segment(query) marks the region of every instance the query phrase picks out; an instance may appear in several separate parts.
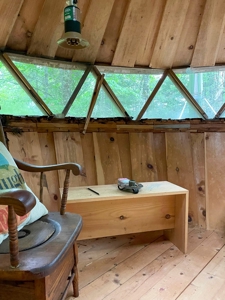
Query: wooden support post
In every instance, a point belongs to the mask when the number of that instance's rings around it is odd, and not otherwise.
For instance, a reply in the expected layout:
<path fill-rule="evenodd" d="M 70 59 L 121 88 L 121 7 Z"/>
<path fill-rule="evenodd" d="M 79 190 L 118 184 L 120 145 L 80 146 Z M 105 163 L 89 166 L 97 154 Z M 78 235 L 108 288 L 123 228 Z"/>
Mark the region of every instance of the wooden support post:
<path fill-rule="evenodd" d="M 120 110 L 124 115 L 125 117 L 129 117 L 130 118 L 129 114 L 127 112 L 117 97 L 114 93 L 105 79 L 105 77 L 103 81 L 103 86 L 104 86 L 109 95 L 115 103 Z M 94 66 L 93 71 L 94 69 L 94 71 L 98 77 L 102 75 L 101 74 L 99 70 Z"/>
<path fill-rule="evenodd" d="M 155 87 L 148 99 L 144 105 L 136 119 L 136 120 L 140 120 L 144 114 L 150 104 L 154 98 L 160 88 L 167 76 L 168 72 L 169 71 L 165 70 L 162 76 Z"/>
<path fill-rule="evenodd" d="M 11 74 L 24 90 L 28 95 L 30 97 L 31 97 L 40 109 L 42 111 L 48 115 L 53 115 L 53 114 L 46 104 L 36 92 L 27 80 L 22 74 L 19 70 L 14 64 L 5 52 L 4 54 L 0 54 L 0 58 L 2 62 L 7 69 Z"/>
<path fill-rule="evenodd" d="M 185 98 L 188 102 L 189 102 L 196 108 L 203 118 L 204 119 L 208 119 L 208 117 L 206 113 L 204 111 L 199 105 L 196 101 L 183 84 L 172 70 L 171 69 L 168 71 L 168 75 L 169 77 L 177 88 Z"/>
<path fill-rule="evenodd" d="M 76 97 L 78 94 L 83 85 L 91 70 L 93 66 L 91 65 L 89 65 L 86 69 L 78 84 L 75 89 L 66 105 L 64 109 L 63 110 L 62 115 L 65 117 L 72 105 L 76 98 Z"/>
<path fill-rule="evenodd" d="M 91 117 L 91 115 L 93 111 L 95 104 L 97 100 L 100 89 L 102 85 L 102 83 L 104 79 L 104 75 L 101 75 L 98 79 L 96 83 L 96 84 L 93 94 L 91 102 L 89 108 L 85 124 L 83 131 L 83 134 L 85 134 Z"/>

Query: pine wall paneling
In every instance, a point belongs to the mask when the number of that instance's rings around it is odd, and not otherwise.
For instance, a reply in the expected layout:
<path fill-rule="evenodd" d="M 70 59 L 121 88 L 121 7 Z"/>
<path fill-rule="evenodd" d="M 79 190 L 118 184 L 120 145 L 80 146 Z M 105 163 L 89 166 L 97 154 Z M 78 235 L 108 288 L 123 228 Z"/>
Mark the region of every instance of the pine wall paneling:
<path fill-rule="evenodd" d="M 197 132 L 170 130 L 155 132 L 150 128 L 151 132 L 139 132 L 135 129 L 121 132 L 109 126 L 105 133 L 97 130 L 104 130 L 101 124 L 95 126 L 95 131 L 82 134 L 82 128 L 71 123 L 72 132 L 68 132 L 63 124 L 59 127 L 53 124 L 49 124 L 50 132 L 46 130 L 48 124 L 35 126 L 31 122 L 29 131 L 29 121 L 20 128 L 25 130 L 20 135 L 11 133 L 12 129 L 7 131 L 7 137 L 9 141 L 9 148 L 13 156 L 26 162 L 39 165 L 68 162 L 72 161 L 80 164 L 84 169 L 86 176 L 71 176 L 70 186 L 78 186 L 117 183 L 118 177 L 126 177 L 141 182 L 150 181 L 167 180 L 188 189 L 190 193 L 189 204 L 189 217 L 190 225 L 198 225 L 204 228 L 224 230 L 225 224 L 225 209 L 224 166 L 225 132 Z M 59 187 L 63 187 L 64 172 L 46 172 L 46 179 L 44 189 L 45 203 L 50 210 L 56 210 L 59 204 Z M 35 193 L 39 196 L 40 180 L 39 175 L 34 173 L 24 175 L 28 184 Z M 218 124 L 212 125 L 217 128 Z"/>
<path fill-rule="evenodd" d="M 16 135 L 11 133 L 7 133 L 7 137 L 9 141 L 9 149 L 12 155 L 16 158 L 30 164 L 39 165 L 51 164 L 56 163 L 55 158 L 55 151 L 52 136 L 47 134 L 42 134 L 35 132 L 24 132 L 20 135 Z M 57 173 L 52 171 L 53 172 L 46 172 L 45 175 L 43 194 L 44 203 L 49 210 L 54 211 L 58 210 L 59 201 L 60 197 L 59 192 L 58 177 Z M 27 184 L 38 197 L 40 196 L 40 173 L 36 173 L 34 172 L 30 173 L 22 171 L 21 172 Z"/>

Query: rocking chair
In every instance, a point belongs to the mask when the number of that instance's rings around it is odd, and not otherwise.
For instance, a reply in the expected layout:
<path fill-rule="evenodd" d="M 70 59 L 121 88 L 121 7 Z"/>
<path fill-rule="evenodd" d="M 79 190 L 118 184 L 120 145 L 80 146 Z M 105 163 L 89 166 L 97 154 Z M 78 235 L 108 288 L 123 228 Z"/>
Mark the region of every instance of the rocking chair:
<path fill-rule="evenodd" d="M 75 298 L 79 296 L 78 287 L 77 252 L 76 240 L 82 228 L 82 218 L 78 215 L 65 212 L 69 183 L 70 169 L 76 175 L 82 175 L 82 171 L 80 165 L 71 163 L 47 166 L 39 166 L 30 165 L 15 159 L 18 168 L 27 171 L 44 173 L 46 171 L 65 169 L 66 173 L 62 198 L 60 213 L 51 212 L 41 218 L 35 222 L 26 226 L 18 234 L 17 227 L 16 215 L 22 216 L 28 213 L 34 206 L 36 202 L 34 195 L 30 192 L 26 190 L 16 189 L 8 190 L 0 195 L 0 205 L 8 205 L 8 232 L 9 236 L 0 246 L 0 299 L 9 300 L 61 300 L 65 299 L 69 285 L 72 283 Z M 4 132 L 0 123 L 0 139 L 6 146 Z"/>

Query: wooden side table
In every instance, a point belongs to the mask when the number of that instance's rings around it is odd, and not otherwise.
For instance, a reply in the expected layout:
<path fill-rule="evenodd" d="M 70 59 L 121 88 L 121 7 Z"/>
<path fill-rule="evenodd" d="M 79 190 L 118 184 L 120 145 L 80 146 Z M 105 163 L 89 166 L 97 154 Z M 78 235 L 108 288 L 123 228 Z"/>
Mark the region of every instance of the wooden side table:
<path fill-rule="evenodd" d="M 187 249 L 188 219 L 188 200 L 189 194 L 188 190 L 166 181 L 160 182 L 143 182 L 143 188 L 136 194 L 119 190 L 116 184 L 88 186 L 99 194 L 99 195 L 87 189 L 89 187 L 69 187 L 67 210 L 68 211 L 80 214 L 83 218 L 83 228 L 78 239 L 86 239 L 125 234 L 161 230 L 165 230 L 164 233 L 168 239 L 172 241 L 182 252 L 186 253 Z"/>

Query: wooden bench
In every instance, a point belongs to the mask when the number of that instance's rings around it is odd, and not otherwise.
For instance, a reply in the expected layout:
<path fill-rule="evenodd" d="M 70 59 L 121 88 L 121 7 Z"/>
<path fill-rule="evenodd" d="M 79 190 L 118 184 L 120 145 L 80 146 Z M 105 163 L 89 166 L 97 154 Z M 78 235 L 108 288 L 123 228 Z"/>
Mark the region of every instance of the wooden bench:
<path fill-rule="evenodd" d="M 143 188 L 136 194 L 119 190 L 116 184 L 88 186 L 99 194 L 99 195 L 89 190 L 87 186 L 79 187 L 70 187 L 68 194 L 67 211 L 80 214 L 83 218 L 83 228 L 78 239 L 87 239 L 126 234 L 159 230 L 163 230 L 166 237 L 172 241 L 182 252 L 186 253 L 187 249 L 188 213 L 188 190 L 166 181 L 160 182 L 143 182 Z"/>

